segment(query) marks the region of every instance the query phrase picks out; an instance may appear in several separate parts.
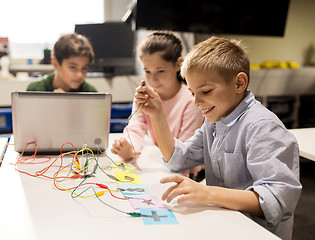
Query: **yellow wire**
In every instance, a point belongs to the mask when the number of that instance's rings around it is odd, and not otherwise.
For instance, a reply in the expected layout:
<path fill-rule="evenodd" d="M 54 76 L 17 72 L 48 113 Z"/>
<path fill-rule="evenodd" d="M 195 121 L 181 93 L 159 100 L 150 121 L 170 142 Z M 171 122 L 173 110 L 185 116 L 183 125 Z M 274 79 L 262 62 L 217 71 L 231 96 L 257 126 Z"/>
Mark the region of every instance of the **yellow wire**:
<path fill-rule="evenodd" d="M 59 185 L 57 181 L 57 178 L 60 173 L 68 171 L 69 172 L 77 172 L 74 170 L 72 170 L 64 169 L 58 172 L 57 173 L 54 180 L 56 185 L 61 189 L 65 191 L 67 191 L 76 195 L 80 197 L 85 198 L 96 196 L 96 194 L 101 194 L 101 195 L 98 196 L 104 195 L 106 191 L 103 191 L 102 195 L 101 193 L 99 191 L 98 193 L 88 196 L 82 196 L 70 190 Z M 76 154 L 74 156 L 74 161 L 76 164 L 76 158 L 77 154 L 85 150 L 87 150 L 91 152 L 92 154 L 92 160 L 94 160 L 94 152 L 89 148 L 83 148 L 76 152 Z M 78 166 L 76 165 L 79 169 L 77 171 L 82 171 L 86 169 L 91 165 L 92 161 L 90 161 L 90 163 L 82 169 L 81 170 L 79 164 Z"/>

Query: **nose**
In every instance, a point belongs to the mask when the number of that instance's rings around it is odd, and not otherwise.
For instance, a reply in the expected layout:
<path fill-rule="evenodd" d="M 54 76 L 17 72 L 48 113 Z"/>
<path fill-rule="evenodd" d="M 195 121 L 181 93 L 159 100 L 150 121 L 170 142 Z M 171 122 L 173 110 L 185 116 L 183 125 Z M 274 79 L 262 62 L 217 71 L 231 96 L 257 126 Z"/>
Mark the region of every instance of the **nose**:
<path fill-rule="evenodd" d="M 150 79 L 152 81 L 157 81 L 158 79 L 158 78 L 157 74 L 151 74 Z"/>
<path fill-rule="evenodd" d="M 77 77 L 80 78 L 85 78 L 86 72 L 85 70 L 78 70 L 76 73 Z"/>
<path fill-rule="evenodd" d="M 193 96 L 193 101 L 194 105 L 198 107 L 200 103 L 200 98 L 196 95 Z"/>

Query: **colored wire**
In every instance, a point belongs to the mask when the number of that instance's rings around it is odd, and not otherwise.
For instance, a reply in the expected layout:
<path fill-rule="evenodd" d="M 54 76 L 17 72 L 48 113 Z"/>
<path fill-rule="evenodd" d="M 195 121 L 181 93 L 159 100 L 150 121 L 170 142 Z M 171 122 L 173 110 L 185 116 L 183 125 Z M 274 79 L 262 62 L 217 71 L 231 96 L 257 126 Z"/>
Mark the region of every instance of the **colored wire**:
<path fill-rule="evenodd" d="M 133 217 L 140 217 L 142 213 L 136 212 L 126 212 L 118 209 L 106 203 L 99 198 L 107 192 L 109 192 L 112 197 L 122 200 L 127 200 L 127 197 L 120 197 L 116 196 L 111 192 L 116 190 L 112 190 L 104 184 L 96 183 L 84 183 L 89 178 L 95 173 L 98 168 L 105 174 L 112 179 L 116 181 L 125 182 L 130 182 L 130 180 L 126 181 L 122 181 L 111 175 L 106 173 L 99 165 L 99 161 L 95 158 L 94 153 L 92 150 L 86 147 L 76 152 L 74 146 L 69 142 L 67 142 L 62 145 L 60 152 L 60 155 L 48 166 L 38 171 L 33 174 L 21 170 L 16 167 L 20 164 L 39 164 L 48 162 L 52 157 L 44 157 L 49 159 L 48 160 L 39 162 L 27 162 L 30 160 L 36 160 L 37 156 L 37 143 L 30 143 L 24 148 L 15 165 L 17 171 L 28 175 L 34 177 L 43 177 L 53 179 L 55 187 L 60 190 L 71 192 L 71 197 L 74 198 L 78 197 L 85 198 L 95 197 L 101 202 L 105 205 L 115 210 Z M 69 188 L 64 188 L 57 183 L 66 180 L 64 179 L 82 178 L 84 178 L 77 186 Z M 84 157 L 84 151 L 86 150 L 92 153 L 92 157 L 86 160 L 83 167 L 80 166 L 78 155 L 80 153 L 82 153 L 82 157 Z M 35 145 L 35 149 L 34 154 L 27 158 L 22 158 L 26 149 L 33 144 Z M 101 188 L 106 189 L 101 191 L 97 192 L 93 186 L 88 187 L 79 193 L 75 193 L 80 187 L 89 185 L 95 185 Z M 63 155 L 74 155 L 72 162 L 64 166 L 63 165 Z M 51 177 L 44 174 L 53 166 L 58 167 L 58 171 Z M 65 144 L 71 144 L 74 150 L 74 151 L 63 153 L 62 150 Z M 88 174 L 83 176 L 79 174 L 81 172 L 86 173 L 88 169 L 91 165 L 94 159 L 95 165 L 92 172 Z M 92 189 L 94 193 L 93 195 L 82 195 L 90 189 Z M 59 158 L 61 162 L 60 165 L 54 165 Z M 110 157 L 106 155 L 115 165 L 115 166 L 119 167 Z M 61 176 L 63 172 L 67 172 L 66 176 Z M 69 177 L 71 172 L 76 174 Z M 75 165 L 76 169 L 71 168 Z M 132 182 L 134 179 L 131 179 Z M 66 168 L 70 167 L 70 169 Z"/>
<path fill-rule="evenodd" d="M 129 141 L 130 142 L 134 152 L 134 158 L 132 158 L 132 160 L 128 162 L 128 164 L 132 164 L 135 160 L 137 157 L 136 151 L 134 146 L 131 140 L 130 133 L 129 135 L 128 125 L 133 116 L 137 113 L 140 107 L 140 103 L 137 108 L 128 118 L 126 122 L 126 130 Z"/>
<path fill-rule="evenodd" d="M 126 212 L 112 206 L 108 204 L 103 201 L 102 200 L 95 190 L 94 188 L 91 189 L 94 191 L 95 195 L 100 202 L 109 207 L 117 211 L 128 215 L 134 217 L 141 217 L 141 213 L 137 212 Z"/>
<path fill-rule="evenodd" d="M 130 182 L 134 181 L 134 177 L 133 179 L 131 176 L 129 180 L 123 180 L 119 179 L 112 175 L 105 172 L 101 167 L 102 166 L 99 166 L 98 160 L 96 160 L 97 164 L 98 164 L 99 168 L 104 174 L 110 178 L 115 181 L 126 183 L 130 183 Z"/>

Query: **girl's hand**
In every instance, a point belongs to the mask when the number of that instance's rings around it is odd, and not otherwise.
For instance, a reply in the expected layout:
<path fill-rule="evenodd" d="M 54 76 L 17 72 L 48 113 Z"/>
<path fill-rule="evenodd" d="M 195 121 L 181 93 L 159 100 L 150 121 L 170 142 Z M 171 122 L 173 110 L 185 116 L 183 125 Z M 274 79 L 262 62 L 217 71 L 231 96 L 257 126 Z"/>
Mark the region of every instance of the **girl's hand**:
<path fill-rule="evenodd" d="M 119 156 L 124 160 L 129 160 L 140 155 L 142 153 L 140 152 L 134 152 L 132 145 L 124 138 L 119 138 L 121 139 L 116 139 L 112 145 L 112 147 L 111 152 Z"/>
<path fill-rule="evenodd" d="M 136 89 L 135 98 L 135 102 L 141 111 L 150 116 L 150 117 L 160 113 L 162 111 L 163 111 L 162 101 L 157 93 L 151 88 L 146 85 L 145 86 L 145 81 L 142 81 L 140 86 Z"/>
<path fill-rule="evenodd" d="M 191 202 L 192 202 L 205 205 L 211 203 L 208 197 L 208 190 L 207 186 L 204 185 L 196 182 L 186 177 L 178 175 L 171 175 L 160 180 L 161 184 L 166 183 L 174 182 L 177 183 L 166 190 L 162 197 L 162 200 L 166 200 L 167 202 L 171 202 L 172 200 L 178 196 L 183 195 L 177 199 L 178 204 L 182 203 Z"/>

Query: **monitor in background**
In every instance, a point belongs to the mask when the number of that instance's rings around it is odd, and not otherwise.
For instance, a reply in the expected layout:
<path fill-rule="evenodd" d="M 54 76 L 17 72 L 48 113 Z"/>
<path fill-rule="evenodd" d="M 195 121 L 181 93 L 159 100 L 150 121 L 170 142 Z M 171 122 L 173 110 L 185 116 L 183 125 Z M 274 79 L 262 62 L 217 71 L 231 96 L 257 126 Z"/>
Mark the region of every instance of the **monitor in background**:
<path fill-rule="evenodd" d="M 75 24 L 75 32 L 86 36 L 90 41 L 93 47 L 95 54 L 95 60 L 90 67 L 90 72 L 94 72 L 103 73 L 105 77 L 110 77 L 118 75 L 131 75 L 135 73 L 134 34 L 130 25 L 124 22 L 104 22 L 106 23 L 88 24 Z"/>
<path fill-rule="evenodd" d="M 290 0 L 266 0 L 258 2 L 250 0 L 237 1 L 233 0 L 196 0 L 183 3 L 183 0 L 161 0 L 155 1 L 137 0 L 133 15 L 136 15 L 134 20 L 136 29 L 167 30 L 201 33 L 216 34 L 232 34 L 249 35 L 272 36 L 283 36 L 285 28 L 289 5 Z"/>

